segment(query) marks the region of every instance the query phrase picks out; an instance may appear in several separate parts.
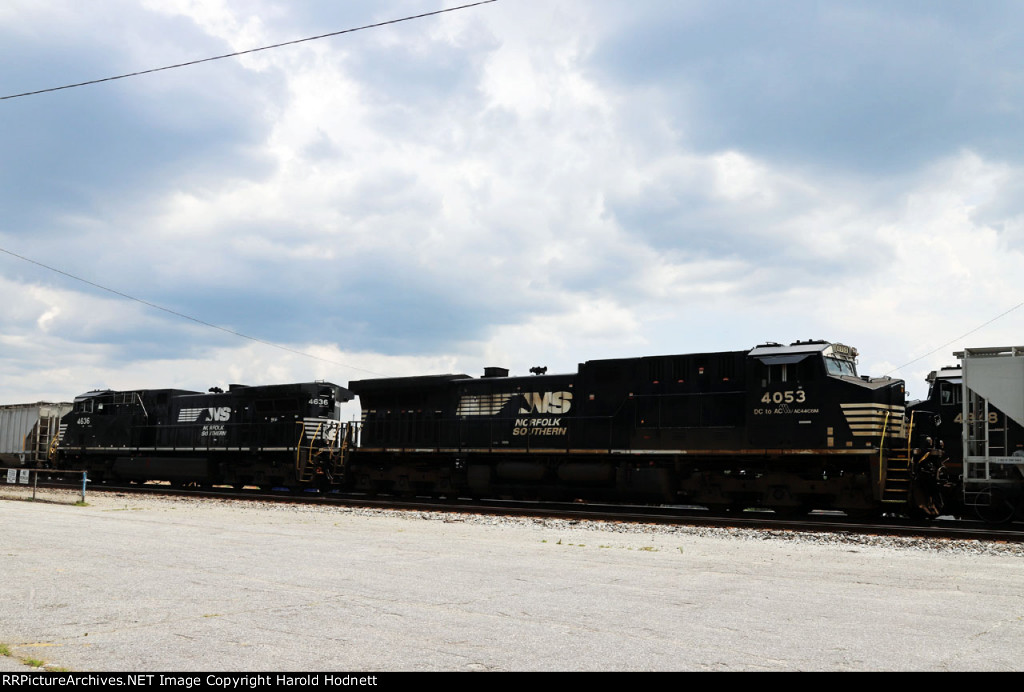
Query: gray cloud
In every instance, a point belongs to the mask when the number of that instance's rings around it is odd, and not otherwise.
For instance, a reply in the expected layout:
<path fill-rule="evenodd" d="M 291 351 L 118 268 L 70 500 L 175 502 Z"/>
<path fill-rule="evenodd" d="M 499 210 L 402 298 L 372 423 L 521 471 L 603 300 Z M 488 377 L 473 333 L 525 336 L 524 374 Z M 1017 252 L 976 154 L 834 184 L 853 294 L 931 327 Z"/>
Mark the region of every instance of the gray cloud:
<path fill-rule="evenodd" d="M 746 348 L 767 339 L 830 338 L 853 341 L 885 367 L 973 317 L 1015 289 L 998 277 L 1018 262 L 1022 223 L 1017 84 L 1021 59 L 1007 32 L 1021 12 L 1008 3 L 965 9 L 953 4 L 793 3 L 754 6 L 734 3 L 544 3 L 524 0 L 235 60 L 0 104 L 0 245 L 141 298 L 262 339 L 310 348 L 379 372 L 422 375 L 424 367 L 477 372 L 483 365 L 574 367 L 578 361 L 605 356 Z M 7 305 L 0 337 L 11 354 L 0 381 L 30 397 L 31 365 L 52 374 L 54 359 L 82 371 L 73 382 L 121 382 L 118 364 L 130 363 L 139 380 L 167 373 L 207 381 L 223 370 L 248 381 L 271 377 L 306 378 L 311 368 L 338 382 L 330 367 L 262 348 L 107 295 L 2 255 L 0 275 L 7 295 L 34 297 Z M 273 3 L 160 6 L 151 11 L 127 1 L 84 15 L 69 5 L 33 5 L 32 15 L 0 11 L 1 74 L 32 86 L 78 72 L 100 75 L 268 43 L 434 8 L 428 3 Z M 48 16 L 65 28 L 52 38 L 40 31 Z"/>
<path fill-rule="evenodd" d="M 641 4 L 627 27 L 600 44 L 591 65 L 626 88 L 654 88 L 676 98 L 672 108 L 684 117 L 676 121 L 691 147 L 705 151 L 736 147 L 777 161 L 887 173 L 907 170 L 928 161 L 938 150 L 948 155 L 965 145 L 994 155 L 1020 157 L 1022 152 L 1015 124 L 1024 105 L 1020 89 L 1006 88 L 1021 81 L 1024 56 L 1011 48 L 1020 9 L 1015 3 L 995 2 L 980 8 L 953 2 L 899 3 L 872 2 L 850 3 L 788 2 L 765 4 L 725 3 L 693 3 L 680 12 L 662 3 Z"/>

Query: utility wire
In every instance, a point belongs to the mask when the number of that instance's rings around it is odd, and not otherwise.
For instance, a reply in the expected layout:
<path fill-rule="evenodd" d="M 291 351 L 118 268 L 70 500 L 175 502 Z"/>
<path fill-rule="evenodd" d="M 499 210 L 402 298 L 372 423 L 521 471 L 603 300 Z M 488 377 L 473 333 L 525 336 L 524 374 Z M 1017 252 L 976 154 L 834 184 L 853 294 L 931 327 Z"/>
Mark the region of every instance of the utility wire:
<path fill-rule="evenodd" d="M 0 100 L 4 100 L 40 94 L 121 79 L 223 59 L 321 39 L 418 19 L 496 2 L 498 0 L 482 0 L 478 2 L 382 22 L 281 43 L 178 64 L 67 85 L 10 95 L 0 97 Z"/>
<path fill-rule="evenodd" d="M 384 377 L 388 375 L 324 358 L 319 356 L 255 337 L 207 322 L 188 315 L 101 285 L 21 255 L 0 247 L 1 252 L 94 287 L 127 299 L 190 321 L 239 337 L 275 348 L 342 367 Z"/>
<path fill-rule="evenodd" d="M 1024 306 L 1024 302 L 1022 302 L 971 330 L 946 343 L 941 345 L 919 357 L 904 364 L 886 373 L 887 376 L 923 359 L 951 345 L 976 332 L 1016 310 Z"/>

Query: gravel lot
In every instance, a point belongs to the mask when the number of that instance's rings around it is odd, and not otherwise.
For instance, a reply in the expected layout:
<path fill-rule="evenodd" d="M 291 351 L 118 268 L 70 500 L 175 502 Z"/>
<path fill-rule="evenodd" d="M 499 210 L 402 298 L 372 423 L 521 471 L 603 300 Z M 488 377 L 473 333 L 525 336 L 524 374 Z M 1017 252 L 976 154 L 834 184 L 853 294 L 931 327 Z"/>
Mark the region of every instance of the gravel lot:
<path fill-rule="evenodd" d="M 70 493 L 56 502 L 15 501 L 24 490 L 0 486 L 0 518 L 5 528 L 0 563 L 6 601 L 0 616 L 0 640 L 12 653 L 0 659 L 0 670 L 24 670 L 28 658 L 76 671 L 641 670 L 1016 670 L 1024 668 L 1024 574 L 1021 546 L 977 542 L 646 525 L 406 512 L 92 493 L 87 507 L 75 507 Z"/>

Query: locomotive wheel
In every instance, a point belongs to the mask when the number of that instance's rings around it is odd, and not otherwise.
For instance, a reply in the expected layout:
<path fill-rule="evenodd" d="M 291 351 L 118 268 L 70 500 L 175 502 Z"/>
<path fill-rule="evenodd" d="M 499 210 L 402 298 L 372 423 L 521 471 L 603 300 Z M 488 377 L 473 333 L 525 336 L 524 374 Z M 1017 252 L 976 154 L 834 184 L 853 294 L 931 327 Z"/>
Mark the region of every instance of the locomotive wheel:
<path fill-rule="evenodd" d="M 978 517 L 985 522 L 993 524 L 1001 524 L 1008 523 L 1013 517 L 1016 512 L 1016 507 L 1012 501 L 1002 489 L 990 486 L 979 493 L 978 498 L 978 503 L 975 508 Z"/>

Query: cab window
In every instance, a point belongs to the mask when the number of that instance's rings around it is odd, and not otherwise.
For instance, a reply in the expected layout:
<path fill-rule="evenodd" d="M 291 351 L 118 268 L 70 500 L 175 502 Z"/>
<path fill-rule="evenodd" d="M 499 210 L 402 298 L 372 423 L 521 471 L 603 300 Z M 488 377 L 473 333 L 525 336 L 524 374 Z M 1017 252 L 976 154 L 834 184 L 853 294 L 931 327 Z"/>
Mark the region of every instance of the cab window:
<path fill-rule="evenodd" d="M 841 376 L 845 375 L 850 376 L 856 376 L 855 366 L 852 362 L 830 357 L 825 357 L 825 363 L 829 374 L 834 375 Z"/>

